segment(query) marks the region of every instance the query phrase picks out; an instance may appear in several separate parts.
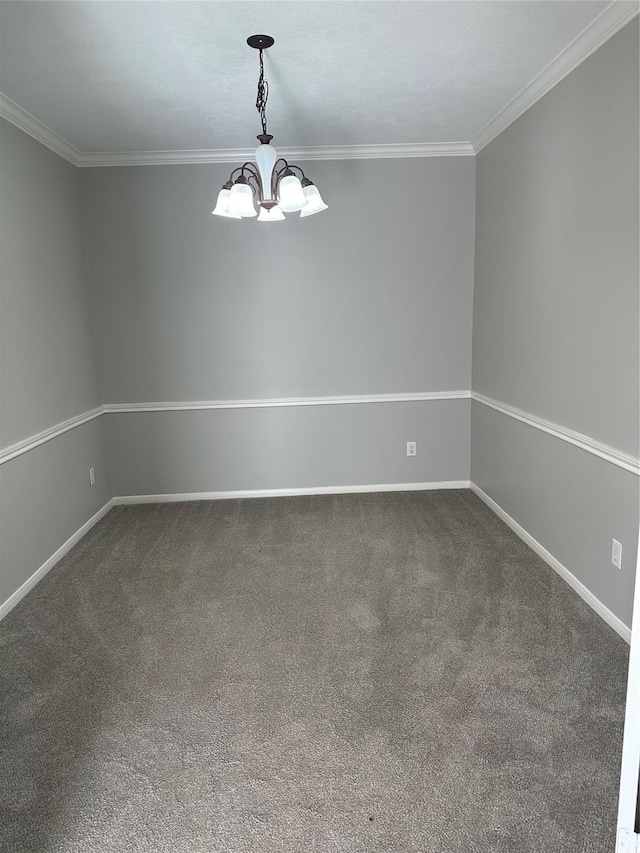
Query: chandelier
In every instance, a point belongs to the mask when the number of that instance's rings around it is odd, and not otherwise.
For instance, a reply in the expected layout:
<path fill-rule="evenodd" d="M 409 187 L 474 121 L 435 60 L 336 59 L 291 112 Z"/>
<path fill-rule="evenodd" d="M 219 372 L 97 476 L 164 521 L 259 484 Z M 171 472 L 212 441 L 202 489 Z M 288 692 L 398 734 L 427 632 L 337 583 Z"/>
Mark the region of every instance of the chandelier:
<path fill-rule="evenodd" d="M 259 75 L 256 106 L 261 119 L 262 133 L 257 136 L 260 143 L 255 152 L 255 163 L 247 162 L 233 170 L 229 179 L 220 190 L 213 214 L 236 219 L 257 216 L 254 204 L 254 196 L 258 203 L 260 210 L 258 221 L 270 222 L 284 220 L 284 213 L 300 211 L 301 217 L 309 216 L 328 208 L 323 201 L 317 188 L 300 167 L 289 163 L 283 158 L 278 159 L 276 151 L 270 143 L 273 138 L 267 131 L 266 108 L 269 90 L 268 83 L 264 77 L 263 51 L 274 45 L 274 39 L 267 35 L 252 35 L 247 40 L 248 45 L 259 50 Z"/>

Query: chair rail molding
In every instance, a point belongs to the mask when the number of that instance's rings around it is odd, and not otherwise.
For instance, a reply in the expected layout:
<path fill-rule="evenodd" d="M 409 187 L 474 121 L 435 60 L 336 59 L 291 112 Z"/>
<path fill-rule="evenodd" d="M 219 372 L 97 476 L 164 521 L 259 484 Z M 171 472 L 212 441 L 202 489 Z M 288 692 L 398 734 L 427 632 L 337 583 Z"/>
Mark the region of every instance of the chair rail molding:
<path fill-rule="evenodd" d="M 501 413 L 562 440 L 634 474 L 640 475 L 640 459 L 588 436 L 488 397 L 478 392 L 466 390 L 406 392 L 392 394 L 349 395 L 318 397 L 295 397 L 256 399 L 127 403 L 108 403 L 68 419 L 0 450 L 0 465 L 5 463 L 69 431 L 103 415 L 214 410 L 225 409 L 268 408 L 377 404 L 474 400 Z"/>
<path fill-rule="evenodd" d="M 382 394 L 316 397 L 294 397 L 258 399 L 167 402 L 127 403 L 104 404 L 104 413 L 176 411 L 221 409 L 256 408 L 311 406 L 368 404 L 383 403 L 440 401 L 470 399 L 471 392 L 467 390 L 455 391 L 411 392 L 392 394 Z"/>
<path fill-rule="evenodd" d="M 640 475 L 640 459 L 632 455 L 578 432 L 488 397 L 472 390 L 471 395 L 472 399 L 507 416 L 517 420 L 575 446 L 636 475 Z"/>
<path fill-rule="evenodd" d="M 68 419 L 27 438 L 0 450 L 0 465 L 5 463 L 81 425 L 85 424 L 103 415 L 104 411 L 103 405 Z"/>

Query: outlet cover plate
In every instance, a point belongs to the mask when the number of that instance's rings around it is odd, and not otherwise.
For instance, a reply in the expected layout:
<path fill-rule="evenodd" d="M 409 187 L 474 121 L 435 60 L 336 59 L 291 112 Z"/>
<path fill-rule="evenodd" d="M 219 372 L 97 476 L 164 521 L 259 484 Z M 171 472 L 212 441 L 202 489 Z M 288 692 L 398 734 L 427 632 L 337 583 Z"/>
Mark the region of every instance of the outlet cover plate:
<path fill-rule="evenodd" d="M 613 538 L 612 543 L 612 551 L 611 560 L 612 564 L 620 570 L 622 569 L 622 544 Z"/>

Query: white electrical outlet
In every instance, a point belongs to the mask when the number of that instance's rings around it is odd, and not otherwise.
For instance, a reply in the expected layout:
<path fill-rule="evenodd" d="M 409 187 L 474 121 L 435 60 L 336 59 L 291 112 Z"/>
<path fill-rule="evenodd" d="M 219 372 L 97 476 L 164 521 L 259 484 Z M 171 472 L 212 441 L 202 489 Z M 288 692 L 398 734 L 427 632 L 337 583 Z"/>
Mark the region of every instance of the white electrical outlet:
<path fill-rule="evenodd" d="M 89 470 L 89 480 L 90 486 L 94 486 L 95 484 L 95 472 L 94 467 L 90 467 Z"/>
<path fill-rule="evenodd" d="M 406 447 L 406 452 L 407 456 L 417 456 L 417 441 L 408 441 Z"/>
<path fill-rule="evenodd" d="M 620 570 L 622 569 L 622 544 L 613 538 L 612 543 L 612 548 L 611 563 L 615 566 Z"/>

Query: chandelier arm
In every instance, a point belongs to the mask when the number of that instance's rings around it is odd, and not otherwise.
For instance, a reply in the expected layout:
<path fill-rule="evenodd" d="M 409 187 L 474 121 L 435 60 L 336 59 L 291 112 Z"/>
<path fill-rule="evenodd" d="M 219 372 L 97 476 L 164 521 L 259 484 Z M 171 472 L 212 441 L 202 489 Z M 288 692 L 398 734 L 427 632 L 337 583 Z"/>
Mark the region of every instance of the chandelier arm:
<path fill-rule="evenodd" d="M 259 201 L 262 201 L 263 195 L 262 188 L 262 184 L 259 175 L 251 173 L 248 179 L 248 183 L 252 190 L 254 197 L 257 197 Z"/>
<path fill-rule="evenodd" d="M 255 164 L 250 161 L 246 161 L 240 168 L 243 175 L 245 171 L 246 171 L 253 175 L 258 175 L 257 170 Z"/>
<path fill-rule="evenodd" d="M 245 164 L 246 170 L 249 174 L 248 181 L 254 191 L 254 195 L 258 198 L 259 202 L 263 202 L 264 196 L 262 180 L 259 172 L 253 163 L 249 163 Z M 251 183 L 252 179 L 255 183 L 255 186 Z"/>
<path fill-rule="evenodd" d="M 246 162 L 241 166 L 236 167 L 231 173 L 229 180 L 233 182 L 235 174 L 238 173 L 244 175 L 245 170 L 249 172 L 249 167 L 255 168 L 251 162 Z"/>
<path fill-rule="evenodd" d="M 281 158 L 277 160 L 273 170 L 272 177 L 272 194 L 275 196 L 277 192 L 277 188 L 280 180 L 284 173 L 290 168 L 288 163 L 285 158 Z M 284 164 L 278 169 L 278 163 Z"/>
<path fill-rule="evenodd" d="M 301 167 L 300 167 L 295 164 L 288 164 L 288 169 L 293 170 L 297 170 L 300 172 L 302 179 L 303 179 L 307 178 L 304 172 Z"/>

